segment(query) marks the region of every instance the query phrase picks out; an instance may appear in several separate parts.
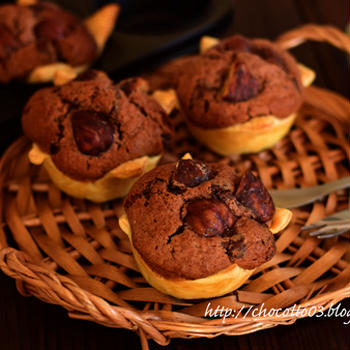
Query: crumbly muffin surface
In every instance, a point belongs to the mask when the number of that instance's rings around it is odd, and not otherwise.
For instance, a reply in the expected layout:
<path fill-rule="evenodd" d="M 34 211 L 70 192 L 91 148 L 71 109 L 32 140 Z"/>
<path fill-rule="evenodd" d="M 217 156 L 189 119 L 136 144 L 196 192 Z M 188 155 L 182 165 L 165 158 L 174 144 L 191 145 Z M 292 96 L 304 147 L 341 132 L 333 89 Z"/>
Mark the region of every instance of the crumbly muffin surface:
<path fill-rule="evenodd" d="M 59 170 L 71 178 L 84 181 L 90 181 L 100 178 L 117 166 L 127 161 L 146 155 L 150 156 L 162 153 L 164 143 L 170 141 L 172 134 L 172 128 L 167 115 L 161 107 L 152 97 L 147 94 L 147 84 L 142 78 L 132 78 L 123 81 L 116 85 L 102 72 L 90 70 L 82 74 L 72 81 L 61 86 L 41 89 L 32 96 L 24 109 L 22 117 L 22 125 L 24 132 L 43 152 L 48 153 Z"/>
<path fill-rule="evenodd" d="M 242 176 L 236 175 L 231 167 L 223 163 L 206 164 L 188 159 L 176 163 L 162 165 L 146 174 L 136 182 L 124 202 L 124 208 L 131 226 L 133 245 L 145 261 L 153 270 L 166 277 L 193 279 L 203 278 L 221 271 L 234 263 L 246 269 L 253 269 L 271 258 L 275 252 L 274 238 L 267 225 L 271 219 L 275 210 L 271 198 L 262 183 L 252 174 L 248 172 Z"/>
<path fill-rule="evenodd" d="M 260 39 L 250 40 L 239 36 L 235 36 L 224 40 L 214 47 L 203 54 L 194 58 L 187 63 L 186 69 L 179 79 L 177 90 L 179 99 L 188 119 L 196 125 L 206 129 L 215 128 L 221 128 L 245 122 L 256 117 L 268 115 L 284 118 L 297 111 L 302 102 L 302 87 L 299 70 L 295 61 L 290 55 L 269 41 Z"/>
<path fill-rule="evenodd" d="M 12 4 L 8 4 L 0 6 L 0 82 L 6 83 L 11 80 L 24 78 L 35 68 L 39 66 L 52 63 L 57 61 L 66 62 L 74 66 L 90 63 L 97 55 L 97 47 L 93 37 L 88 31 L 82 22 L 68 12 L 63 10 L 55 4 L 47 2 L 41 2 L 37 4 L 28 6 Z"/>
<path fill-rule="evenodd" d="M 223 128 L 246 122 L 260 116 L 272 115 L 281 118 L 287 117 L 298 110 L 302 102 L 303 87 L 301 81 L 300 71 L 294 58 L 287 52 L 268 40 L 260 39 L 248 39 L 239 35 L 236 35 L 220 41 L 218 45 L 201 54 L 189 57 L 175 59 L 147 76 L 150 82 L 151 89 L 164 88 L 172 88 L 176 89 L 179 100 L 187 119 L 194 124 L 204 129 Z"/>

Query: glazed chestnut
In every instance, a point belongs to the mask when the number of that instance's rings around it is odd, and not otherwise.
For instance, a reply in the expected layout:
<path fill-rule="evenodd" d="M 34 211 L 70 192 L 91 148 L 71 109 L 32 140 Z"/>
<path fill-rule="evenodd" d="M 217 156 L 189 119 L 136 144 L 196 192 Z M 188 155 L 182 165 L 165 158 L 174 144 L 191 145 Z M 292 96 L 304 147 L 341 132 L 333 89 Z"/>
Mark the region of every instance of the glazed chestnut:
<path fill-rule="evenodd" d="M 19 42 L 15 36 L 12 32 L 6 25 L 2 24 L 0 24 L 0 59 L 4 59 L 9 54 L 19 46 Z"/>
<path fill-rule="evenodd" d="M 35 33 L 38 38 L 43 40 L 50 41 L 59 40 L 63 38 L 67 33 L 69 28 L 66 22 L 67 21 L 63 21 L 59 18 L 49 18 L 51 19 L 44 20 L 39 23 L 35 28 Z"/>
<path fill-rule="evenodd" d="M 86 155 L 97 156 L 101 153 L 106 151 L 111 145 L 114 139 L 112 126 L 108 122 L 106 116 L 97 112 L 86 110 L 75 111 L 71 118 L 72 122 L 73 134 L 79 150 Z"/>
<path fill-rule="evenodd" d="M 232 102 L 238 102 L 248 100 L 253 97 L 257 95 L 261 89 L 261 84 L 253 76 L 248 70 L 245 64 L 239 62 L 235 62 L 232 66 L 229 72 L 228 77 L 223 87 L 222 94 L 223 99 Z"/>
<path fill-rule="evenodd" d="M 269 47 L 263 47 L 258 44 L 253 44 L 252 41 L 240 35 L 236 35 L 222 42 L 224 43 L 218 45 L 219 48 L 226 51 L 249 52 L 256 55 L 260 57 L 271 64 L 275 64 L 279 66 L 288 73 L 288 70 L 286 64 L 281 56 Z"/>
<path fill-rule="evenodd" d="M 232 50 L 244 52 L 249 52 L 251 48 L 251 45 L 250 40 L 249 40 L 244 37 L 240 35 L 236 35 L 234 36 L 228 40 L 224 41 L 222 47 L 225 51 L 228 50 Z"/>
<path fill-rule="evenodd" d="M 272 219 L 275 209 L 272 199 L 269 193 L 260 180 L 254 176 L 251 172 L 247 171 L 246 172 L 241 179 L 241 180 L 236 193 L 236 199 L 246 207 L 250 208 L 254 213 L 258 221 L 264 223 Z"/>
<path fill-rule="evenodd" d="M 226 204 L 218 200 L 198 199 L 189 203 L 187 207 L 187 214 L 184 220 L 185 223 L 191 227 L 193 231 L 202 236 L 210 237 L 219 235 L 220 236 L 226 234 L 235 222 L 236 218 Z"/>
<path fill-rule="evenodd" d="M 182 184 L 188 187 L 194 187 L 202 183 L 211 179 L 215 176 L 215 172 L 206 164 L 196 160 L 188 159 L 181 159 L 177 164 L 173 178 L 175 182 Z"/>

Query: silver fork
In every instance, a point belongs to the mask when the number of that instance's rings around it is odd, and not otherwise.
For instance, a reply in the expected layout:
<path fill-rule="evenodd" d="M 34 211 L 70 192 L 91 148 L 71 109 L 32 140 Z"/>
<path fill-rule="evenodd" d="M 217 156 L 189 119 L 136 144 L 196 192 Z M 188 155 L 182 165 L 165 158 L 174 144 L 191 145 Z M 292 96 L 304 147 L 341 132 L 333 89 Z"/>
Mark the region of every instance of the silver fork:
<path fill-rule="evenodd" d="M 269 191 L 272 197 L 276 207 L 287 208 L 294 208 L 314 202 L 331 193 L 335 191 L 350 187 L 350 176 L 341 179 L 317 186 L 302 188 L 291 189 L 281 190 L 271 190 Z"/>
<path fill-rule="evenodd" d="M 350 230 L 350 213 L 349 209 L 345 209 L 347 210 L 340 211 L 336 213 L 326 217 L 314 223 L 302 227 L 301 231 L 310 230 L 315 230 L 310 233 L 310 236 L 316 236 L 320 239 L 324 238 L 328 238 L 340 235 Z"/>

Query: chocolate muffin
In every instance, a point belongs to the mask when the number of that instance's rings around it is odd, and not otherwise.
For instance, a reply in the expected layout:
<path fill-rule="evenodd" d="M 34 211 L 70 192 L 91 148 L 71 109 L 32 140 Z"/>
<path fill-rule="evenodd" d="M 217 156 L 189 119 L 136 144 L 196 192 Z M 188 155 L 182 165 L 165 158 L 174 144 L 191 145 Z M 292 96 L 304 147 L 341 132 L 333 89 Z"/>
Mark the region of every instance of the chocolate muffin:
<path fill-rule="evenodd" d="M 112 172 L 117 177 L 126 178 L 125 169 L 125 164 L 129 164 L 129 169 L 133 174 L 138 171 L 134 164 L 129 162 L 143 158 L 141 164 L 145 168 L 151 156 L 158 160 L 163 151 L 163 145 L 171 139 L 172 129 L 167 115 L 160 105 L 147 93 L 147 84 L 142 78 L 133 78 L 123 81 L 116 85 L 102 72 L 91 70 L 80 75 L 74 80 L 61 86 L 41 89 L 32 96 L 24 109 L 22 117 L 22 124 L 24 132 L 35 144 L 35 149 L 29 154 L 34 163 L 43 162 L 42 153 L 60 174 L 76 182 L 94 183 Z M 95 200 L 87 193 L 75 194 L 73 189 L 62 189 L 73 195 L 86 197 Z M 123 170 L 121 174 L 116 169 Z M 114 197 L 112 192 L 108 196 Z M 99 196 L 93 191 L 93 195 Z"/>
<path fill-rule="evenodd" d="M 121 227 L 130 234 L 133 247 L 142 273 L 146 269 L 145 277 L 152 285 L 166 293 L 183 298 L 194 298 L 220 295 L 239 287 L 249 276 L 255 268 L 272 258 L 276 251 L 273 233 L 285 226 L 290 221 L 290 213 L 283 212 L 283 225 L 275 225 L 274 215 L 281 216 L 281 210 L 276 210 L 269 194 L 259 179 L 247 171 L 243 176 L 237 175 L 230 166 L 222 162 L 209 164 L 190 159 L 181 159 L 180 162 L 162 165 L 146 174 L 135 183 L 124 202 L 125 217 L 120 220 Z M 203 281 L 210 277 L 204 291 L 197 290 L 195 285 L 199 280 Z M 217 283 L 218 276 L 225 277 L 220 288 Z M 178 289 L 169 289 L 169 283 L 176 284 L 178 280 Z M 187 287 L 182 290 L 181 281 L 187 281 Z M 233 268 L 236 280 L 227 281 L 232 277 Z M 155 276 L 162 282 L 157 282 Z"/>
<path fill-rule="evenodd" d="M 302 105 L 304 85 L 310 84 L 314 76 L 313 72 L 298 64 L 290 54 L 270 41 L 262 39 L 248 39 L 240 35 L 236 35 L 221 41 L 206 37 L 202 43 L 202 54 L 175 61 L 158 70 L 151 78 L 151 85 L 155 88 L 159 86 L 171 86 L 176 89 L 179 102 L 190 130 L 197 139 L 216 152 L 223 155 L 256 152 L 274 145 L 288 132 L 296 117 L 298 109 Z"/>
<path fill-rule="evenodd" d="M 82 22 L 68 12 L 63 10 L 55 4 L 47 2 L 41 2 L 36 4 L 27 6 L 12 4 L 8 4 L 0 6 L 0 82 L 5 83 L 15 79 L 22 79 L 28 76 L 31 71 L 36 67 L 59 61 L 68 63 L 72 66 L 76 66 L 90 63 L 96 58 L 98 53 L 96 43 L 93 37 Z"/>
<path fill-rule="evenodd" d="M 188 62 L 186 73 L 181 76 L 177 91 L 180 102 L 189 120 L 196 125 L 205 129 L 221 128 L 245 122 L 255 117 L 265 115 L 273 115 L 279 118 L 284 118 L 297 111 L 302 102 L 302 86 L 298 67 L 294 59 L 286 52 L 280 49 L 274 44 L 265 40 L 250 40 L 237 35 L 224 41 Z"/>

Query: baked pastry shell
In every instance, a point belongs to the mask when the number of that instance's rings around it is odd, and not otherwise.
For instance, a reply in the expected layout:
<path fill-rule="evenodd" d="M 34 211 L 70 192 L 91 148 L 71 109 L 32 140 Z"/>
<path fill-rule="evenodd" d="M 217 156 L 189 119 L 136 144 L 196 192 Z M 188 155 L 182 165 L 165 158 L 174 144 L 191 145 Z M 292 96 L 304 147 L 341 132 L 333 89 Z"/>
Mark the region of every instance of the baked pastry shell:
<path fill-rule="evenodd" d="M 154 271 L 144 260 L 140 254 L 133 245 L 132 240 L 132 230 L 126 214 L 123 214 L 119 220 L 120 227 L 127 235 L 130 241 L 132 251 L 136 262 L 143 276 L 151 286 L 164 293 L 182 299 L 196 299 L 217 297 L 228 293 L 239 288 L 243 284 L 245 283 L 254 272 L 254 270 L 248 270 L 241 267 L 234 263 L 225 269 L 207 277 L 193 280 L 177 278 L 167 278 Z M 269 228 L 272 233 L 276 233 L 284 229 L 288 224 L 292 217 L 292 213 L 287 209 L 277 207 Z"/>
<path fill-rule="evenodd" d="M 148 171 L 152 170 L 159 162 L 161 155 L 151 156 L 145 156 L 128 161 L 121 164 L 107 173 L 101 178 L 94 181 L 80 181 L 70 178 L 59 170 L 55 165 L 50 155 L 41 151 L 38 146 L 34 143 L 28 155 L 31 162 L 37 165 L 41 165 L 45 168 L 53 183 L 62 191 L 74 197 L 87 199 L 94 202 L 103 202 L 114 199 L 123 197 L 127 194 L 134 183 L 138 178 Z"/>
<path fill-rule="evenodd" d="M 248 153 L 256 153 L 273 146 L 287 134 L 298 115 L 295 113 L 285 118 L 281 119 L 271 115 L 254 118 L 247 122 L 241 124 L 237 124 L 229 127 L 214 129 L 203 129 L 191 123 L 187 118 L 186 122 L 191 134 L 199 141 L 213 151 L 221 155 L 226 155 Z"/>

